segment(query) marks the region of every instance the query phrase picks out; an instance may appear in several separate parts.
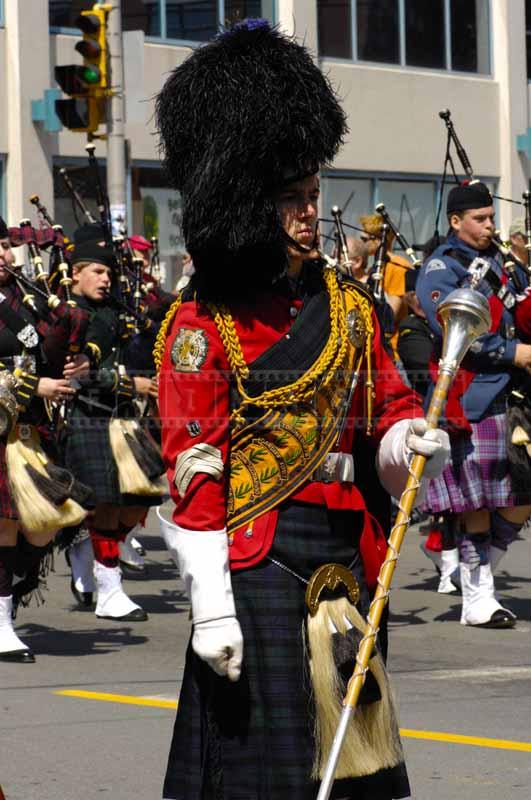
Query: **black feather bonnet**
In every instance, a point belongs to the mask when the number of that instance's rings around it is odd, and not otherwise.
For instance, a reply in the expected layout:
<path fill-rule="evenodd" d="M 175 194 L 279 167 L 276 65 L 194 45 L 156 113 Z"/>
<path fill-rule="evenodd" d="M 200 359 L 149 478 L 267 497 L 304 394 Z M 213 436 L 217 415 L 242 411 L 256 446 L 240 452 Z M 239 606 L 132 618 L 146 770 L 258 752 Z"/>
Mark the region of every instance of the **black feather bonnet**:
<path fill-rule="evenodd" d="M 345 116 L 328 81 L 305 48 L 270 26 L 265 20 L 245 20 L 198 49 L 170 75 L 156 101 L 156 118 L 165 164 L 172 185 L 183 194 L 183 235 L 195 267 L 194 285 L 202 299 L 227 299 L 269 286 L 286 268 L 287 240 L 282 231 L 273 197 L 276 190 L 290 181 L 315 173 L 321 165 L 332 162 L 347 130 Z"/>

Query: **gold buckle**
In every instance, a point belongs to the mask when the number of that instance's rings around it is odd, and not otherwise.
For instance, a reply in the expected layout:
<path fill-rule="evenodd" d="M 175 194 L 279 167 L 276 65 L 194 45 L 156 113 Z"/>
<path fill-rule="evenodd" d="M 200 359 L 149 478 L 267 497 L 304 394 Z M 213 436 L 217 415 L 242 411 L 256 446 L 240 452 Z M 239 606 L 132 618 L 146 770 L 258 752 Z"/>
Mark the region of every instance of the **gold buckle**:
<path fill-rule="evenodd" d="M 311 615 L 314 616 L 317 612 L 320 600 L 320 595 L 325 588 L 332 592 L 336 590 L 340 584 L 346 587 L 349 601 L 356 606 L 360 599 L 360 590 L 358 582 L 349 569 L 340 564 L 330 563 L 322 566 L 315 571 L 309 579 L 305 595 L 305 600 Z"/>

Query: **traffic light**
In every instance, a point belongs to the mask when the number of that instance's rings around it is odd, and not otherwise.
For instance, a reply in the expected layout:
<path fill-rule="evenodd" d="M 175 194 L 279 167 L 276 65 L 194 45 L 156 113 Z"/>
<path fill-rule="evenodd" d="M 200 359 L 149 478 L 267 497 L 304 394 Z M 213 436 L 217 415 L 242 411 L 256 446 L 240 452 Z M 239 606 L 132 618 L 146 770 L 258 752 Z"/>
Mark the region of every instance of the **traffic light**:
<path fill-rule="evenodd" d="M 83 40 L 76 43 L 75 48 L 83 57 L 84 61 L 83 71 L 83 80 L 90 88 L 90 93 L 96 96 L 105 96 L 108 82 L 106 29 L 107 13 L 113 7 L 109 4 L 93 6 L 92 10 L 81 11 L 75 23 L 83 31 Z"/>
<path fill-rule="evenodd" d="M 56 66 L 54 71 L 55 79 L 61 88 L 72 99 L 61 99 L 56 101 L 55 110 L 63 125 L 73 131 L 80 132 L 94 133 L 105 118 L 105 99 L 110 91 L 108 87 L 109 79 L 107 64 L 108 57 L 106 35 L 107 14 L 113 7 L 109 4 L 93 5 L 91 10 L 82 11 L 75 22 L 83 34 L 83 39 L 75 43 L 75 50 L 83 56 L 83 64 Z"/>

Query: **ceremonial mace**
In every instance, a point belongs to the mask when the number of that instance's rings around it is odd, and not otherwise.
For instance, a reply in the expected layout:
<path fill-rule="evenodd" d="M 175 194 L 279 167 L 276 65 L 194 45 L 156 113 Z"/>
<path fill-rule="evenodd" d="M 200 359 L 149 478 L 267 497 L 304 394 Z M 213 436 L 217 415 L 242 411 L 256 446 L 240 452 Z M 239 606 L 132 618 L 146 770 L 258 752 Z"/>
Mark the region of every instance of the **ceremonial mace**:
<path fill-rule="evenodd" d="M 355 711 L 373 650 L 383 610 L 387 602 L 393 575 L 427 459 L 424 455 L 416 454 L 411 463 L 408 480 L 400 498 L 398 514 L 389 538 L 386 556 L 379 573 L 377 589 L 369 610 L 363 637 L 360 643 L 353 674 L 349 682 L 338 727 L 334 739 L 318 795 L 316 800 L 328 800 L 332 789 L 338 761 L 348 726 Z M 429 429 L 437 427 L 451 384 L 455 377 L 460 364 L 473 341 L 488 331 L 491 324 L 489 305 L 484 296 L 471 288 L 462 288 L 452 291 L 439 306 L 437 311 L 439 320 L 443 328 L 443 350 L 439 365 L 438 378 L 426 417 Z"/>

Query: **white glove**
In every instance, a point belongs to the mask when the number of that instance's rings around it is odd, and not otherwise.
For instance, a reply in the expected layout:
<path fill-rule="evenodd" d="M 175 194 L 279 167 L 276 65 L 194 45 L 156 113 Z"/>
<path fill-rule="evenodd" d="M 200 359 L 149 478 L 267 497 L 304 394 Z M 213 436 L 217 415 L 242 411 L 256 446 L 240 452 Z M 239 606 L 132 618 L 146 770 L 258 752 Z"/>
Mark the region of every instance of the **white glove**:
<path fill-rule="evenodd" d="M 203 660 L 220 676 L 226 676 L 232 681 L 236 681 L 240 678 L 243 650 L 243 638 L 240 626 L 235 616 L 229 618 L 194 624 L 194 631 L 192 639 L 192 646 L 197 655 Z"/>
<path fill-rule="evenodd" d="M 428 428 L 427 420 L 423 418 L 411 419 L 405 438 L 405 445 L 412 455 L 410 456 L 406 451 L 406 459 L 411 460 L 413 454 L 419 454 L 427 457 L 423 474 L 424 478 L 433 479 L 440 475 L 450 460 L 450 443 L 448 433 L 438 428 L 434 429 Z"/>
<path fill-rule="evenodd" d="M 243 637 L 236 615 L 229 568 L 227 534 L 225 529 L 218 531 L 194 531 L 185 529 L 167 521 L 159 515 L 162 533 L 172 557 L 177 559 L 180 573 L 192 606 L 193 629 L 192 646 L 197 655 L 208 664 L 218 675 L 227 676 L 232 682 L 240 678 L 243 650 Z"/>
<path fill-rule="evenodd" d="M 422 478 L 428 479 L 438 476 L 447 464 L 450 456 L 450 445 L 447 433 L 438 429 L 428 430 L 426 420 L 422 418 L 401 420 L 395 423 L 387 432 L 383 438 L 378 449 L 376 460 L 378 474 L 383 487 L 396 499 L 400 498 L 408 477 L 410 463 L 414 453 L 418 452 L 428 457 Z M 427 482 L 423 481 L 416 497 L 416 505 L 420 505 L 424 500 Z"/>

